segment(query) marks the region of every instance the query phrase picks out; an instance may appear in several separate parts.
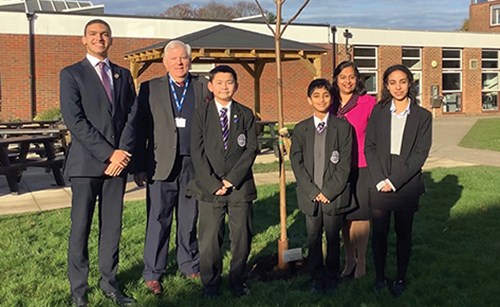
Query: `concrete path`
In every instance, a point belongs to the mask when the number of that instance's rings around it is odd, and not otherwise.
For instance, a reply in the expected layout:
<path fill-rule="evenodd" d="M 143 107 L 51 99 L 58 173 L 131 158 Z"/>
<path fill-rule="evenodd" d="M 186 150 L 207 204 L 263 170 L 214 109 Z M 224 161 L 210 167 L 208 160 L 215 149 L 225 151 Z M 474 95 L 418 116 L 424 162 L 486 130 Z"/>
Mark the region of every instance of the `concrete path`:
<path fill-rule="evenodd" d="M 468 166 L 475 165 L 487 165 L 500 167 L 500 152 L 464 148 L 457 146 L 460 141 L 474 124 L 479 117 L 447 117 L 433 120 L 433 144 L 429 158 L 423 168 Z M 14 195 L 10 194 L 5 177 L 0 176 L 0 215 L 33 212 L 38 212 L 69 207 L 71 202 L 71 191 L 69 187 L 56 187 L 51 173 L 46 173 L 43 169 L 31 168 L 24 173 L 20 183 L 20 195 Z M 145 189 L 136 187 L 130 177 L 126 189 L 125 200 L 141 200 L 145 198 Z M 254 174 L 257 185 L 279 183 L 278 172 Z M 265 163 L 277 161 L 272 153 L 266 153 L 258 156 L 256 163 Z M 287 182 L 293 181 L 294 177 L 291 171 L 286 171 Z"/>

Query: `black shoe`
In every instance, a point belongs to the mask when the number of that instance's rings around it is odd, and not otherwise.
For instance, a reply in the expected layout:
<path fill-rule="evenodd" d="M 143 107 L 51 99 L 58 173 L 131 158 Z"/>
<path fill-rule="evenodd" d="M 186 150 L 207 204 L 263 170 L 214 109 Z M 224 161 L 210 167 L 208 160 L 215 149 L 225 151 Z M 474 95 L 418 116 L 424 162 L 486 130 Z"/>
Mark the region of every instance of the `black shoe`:
<path fill-rule="evenodd" d="M 86 297 L 87 296 L 82 296 L 84 297 L 73 297 L 73 305 L 77 307 L 86 307 L 88 305 L 88 301 Z"/>
<path fill-rule="evenodd" d="M 106 292 L 105 295 L 108 298 L 112 300 L 117 304 L 121 306 L 130 306 L 135 304 L 136 302 L 134 299 L 125 295 L 119 291 L 115 291 L 113 292 Z"/>
<path fill-rule="evenodd" d="M 214 287 L 205 287 L 203 290 L 202 296 L 204 299 L 208 299 L 210 300 L 214 299 L 218 297 L 219 293 L 218 289 Z"/>
<path fill-rule="evenodd" d="M 251 292 L 247 285 L 244 283 L 240 284 L 242 285 L 231 287 L 231 292 L 232 292 L 234 296 L 239 297 L 249 295 Z"/>
<path fill-rule="evenodd" d="M 324 284 L 324 292 L 328 294 L 335 294 L 335 293 L 337 290 L 338 283 L 334 281 L 326 281 Z"/>
<path fill-rule="evenodd" d="M 311 284 L 310 292 L 316 294 L 323 293 L 324 291 L 324 285 L 323 280 L 319 279 L 313 279 L 312 283 Z"/>
<path fill-rule="evenodd" d="M 399 297 L 402 295 L 406 288 L 405 282 L 402 280 L 395 280 L 392 285 L 392 293 L 395 297 Z"/>
<path fill-rule="evenodd" d="M 381 292 L 383 289 L 387 287 L 387 280 L 385 279 L 381 280 L 376 280 L 373 290 L 377 293 Z"/>

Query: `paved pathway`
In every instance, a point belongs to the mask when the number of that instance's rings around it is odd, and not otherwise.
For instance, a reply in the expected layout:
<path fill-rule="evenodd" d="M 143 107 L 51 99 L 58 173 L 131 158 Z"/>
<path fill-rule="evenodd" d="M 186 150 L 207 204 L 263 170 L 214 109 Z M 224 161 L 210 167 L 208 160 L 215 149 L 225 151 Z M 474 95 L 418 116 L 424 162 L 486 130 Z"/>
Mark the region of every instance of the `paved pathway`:
<path fill-rule="evenodd" d="M 487 165 L 500 167 L 500 152 L 464 148 L 457 146 L 460 141 L 474 124 L 479 117 L 446 117 L 434 120 L 433 127 L 433 146 L 429 157 L 424 168 L 467 166 L 472 165 Z M 31 168 L 23 174 L 20 184 L 20 195 L 10 195 L 5 177 L 0 176 L 0 215 L 7 214 L 16 214 L 30 212 L 38 212 L 69 207 L 71 202 L 71 192 L 69 187 L 56 187 L 51 173 L 46 173 L 43 169 Z M 130 179 L 127 185 L 125 200 L 140 200 L 145 198 L 145 189 L 136 187 Z M 256 184 L 278 183 L 278 173 L 255 174 Z M 262 163 L 276 161 L 275 157 L 271 154 L 258 155 L 257 163 Z M 286 177 L 288 181 L 294 181 L 292 171 L 287 171 Z"/>

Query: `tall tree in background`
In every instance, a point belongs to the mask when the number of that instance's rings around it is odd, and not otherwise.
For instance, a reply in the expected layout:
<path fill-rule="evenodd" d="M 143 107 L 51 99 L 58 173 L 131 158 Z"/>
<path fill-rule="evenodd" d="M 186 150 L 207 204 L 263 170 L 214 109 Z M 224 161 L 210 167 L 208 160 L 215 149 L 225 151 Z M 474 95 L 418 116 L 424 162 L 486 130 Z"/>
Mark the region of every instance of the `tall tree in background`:
<path fill-rule="evenodd" d="M 194 7 L 188 3 L 175 5 L 169 8 L 159 16 L 165 17 L 187 19 L 196 19 L 219 20 L 229 20 L 240 17 L 252 16 L 261 14 L 259 7 L 254 2 L 248 1 L 239 1 L 230 6 L 214 1 L 210 1 L 209 3 L 199 7 Z M 276 20 L 276 16 L 272 12 L 265 11 L 264 17 L 270 22 L 274 22 Z"/>
<path fill-rule="evenodd" d="M 282 7 L 286 0 L 274 0 L 276 7 L 276 19 L 275 28 L 271 27 L 270 23 L 266 21 L 268 27 L 274 35 L 275 41 L 276 66 L 277 70 L 277 86 L 278 116 L 278 123 L 280 131 L 284 128 L 283 95 L 283 86 L 281 61 L 282 57 L 281 52 L 281 39 L 286 29 L 300 14 L 310 1 L 311 0 L 305 0 L 295 15 L 285 22 L 285 24 L 282 28 Z M 284 253 L 288 248 L 287 225 L 286 200 L 286 185 L 285 170 L 284 147 L 283 137 L 280 132 L 279 139 L 279 153 L 280 175 L 280 180 L 279 184 L 280 190 L 280 237 L 278 241 L 278 269 L 283 270 L 288 269 L 288 265 L 284 260 Z M 259 0 L 255 0 L 261 12 L 262 16 L 266 16 L 265 12 L 260 3 Z"/>

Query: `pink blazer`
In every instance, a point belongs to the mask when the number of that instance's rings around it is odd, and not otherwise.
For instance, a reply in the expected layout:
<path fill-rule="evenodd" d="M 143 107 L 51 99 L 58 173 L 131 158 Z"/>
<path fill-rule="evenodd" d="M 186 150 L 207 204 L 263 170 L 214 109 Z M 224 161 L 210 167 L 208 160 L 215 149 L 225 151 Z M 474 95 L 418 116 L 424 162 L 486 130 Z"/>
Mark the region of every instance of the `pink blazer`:
<path fill-rule="evenodd" d="M 371 114 L 372 110 L 376 103 L 376 99 L 372 96 L 368 95 L 359 96 L 356 107 L 349 111 L 345 116 L 350 124 L 353 126 L 356 138 L 353 143 L 352 166 L 362 168 L 367 166 L 364 150 L 366 131 L 367 126 L 369 118 Z"/>

